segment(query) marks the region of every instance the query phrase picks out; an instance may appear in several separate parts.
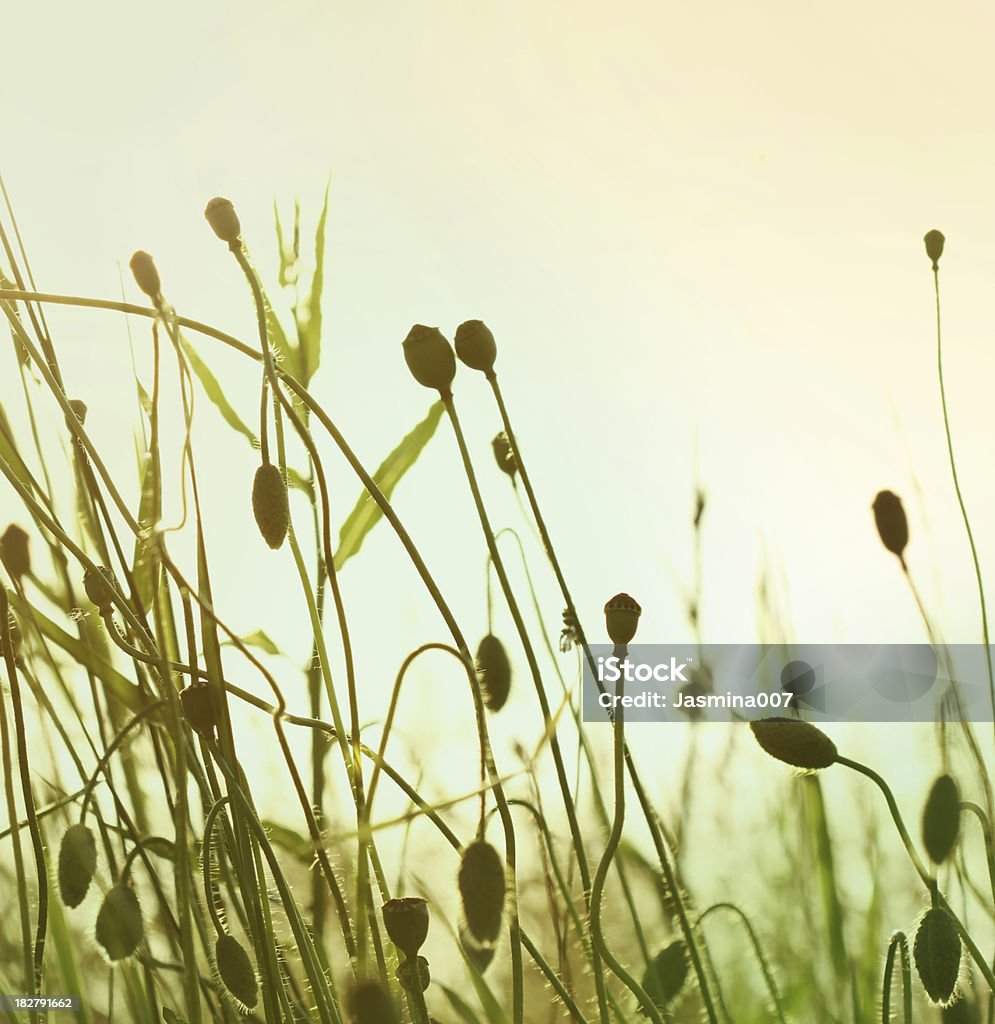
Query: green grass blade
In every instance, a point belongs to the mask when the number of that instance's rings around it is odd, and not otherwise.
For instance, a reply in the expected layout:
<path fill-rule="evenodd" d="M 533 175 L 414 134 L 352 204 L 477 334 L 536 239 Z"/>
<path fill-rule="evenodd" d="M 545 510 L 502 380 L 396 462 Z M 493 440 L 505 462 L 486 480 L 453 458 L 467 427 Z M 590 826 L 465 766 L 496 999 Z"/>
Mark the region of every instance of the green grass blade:
<path fill-rule="evenodd" d="M 257 444 L 256 436 L 234 409 L 228 400 L 219 382 L 205 362 L 200 357 L 193 345 L 181 336 L 180 340 L 186 357 L 201 383 L 207 396 L 230 426 L 248 439 L 253 445 Z"/>
<path fill-rule="evenodd" d="M 315 266 L 309 296 L 307 302 L 307 320 L 300 331 L 300 361 L 303 383 L 308 384 L 319 367 L 322 324 L 322 310 L 321 306 L 324 282 L 325 241 L 330 181 L 326 185 L 322 208 L 315 235 Z"/>

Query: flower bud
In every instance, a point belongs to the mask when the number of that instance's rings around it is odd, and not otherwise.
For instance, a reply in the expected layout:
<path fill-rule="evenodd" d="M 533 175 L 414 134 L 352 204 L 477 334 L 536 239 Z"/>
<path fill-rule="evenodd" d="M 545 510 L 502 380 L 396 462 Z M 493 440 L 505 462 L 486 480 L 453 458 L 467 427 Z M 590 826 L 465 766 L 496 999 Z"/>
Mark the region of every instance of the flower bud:
<path fill-rule="evenodd" d="M 204 214 L 208 222 L 218 238 L 232 246 L 237 245 L 241 232 L 241 228 L 239 219 L 231 201 L 223 197 L 215 197 L 210 200 L 205 209 Z"/>
<path fill-rule="evenodd" d="M 795 767 L 806 770 L 816 770 L 828 767 L 836 762 L 838 755 L 837 747 L 828 736 L 812 724 L 801 720 L 778 717 L 772 717 L 750 722 L 750 727 L 759 745 L 772 757 Z"/>
<path fill-rule="evenodd" d="M 398 1017 L 389 993 L 376 980 L 367 980 L 358 983 L 349 993 L 348 1004 L 353 1024 L 396 1024 Z"/>
<path fill-rule="evenodd" d="M 621 646 L 627 645 L 635 636 L 641 611 L 639 604 L 630 596 L 624 593 L 619 593 L 609 600 L 604 607 L 607 632 L 614 645 Z"/>
<path fill-rule="evenodd" d="M 410 371 L 416 380 L 425 387 L 437 389 L 444 398 L 451 394 L 451 386 L 456 370 L 455 356 L 449 342 L 439 330 L 421 325 L 414 325 L 403 342 L 404 357 Z"/>
<path fill-rule="evenodd" d="M 247 952 L 233 936 L 225 934 L 218 938 L 215 948 L 215 957 L 219 975 L 224 985 L 242 1006 L 251 1009 L 258 1004 L 258 984 L 254 968 Z"/>
<path fill-rule="evenodd" d="M 917 972 L 931 1002 L 938 1005 L 946 1005 L 953 1001 L 959 976 L 962 950 L 960 936 L 951 915 L 943 907 L 933 906 L 923 917 L 915 936 L 913 954 Z"/>
<path fill-rule="evenodd" d="M 416 957 L 427 936 L 429 925 L 429 914 L 426 900 L 418 897 L 393 898 L 382 905 L 382 915 L 386 931 L 394 945 L 408 958 Z"/>
<path fill-rule="evenodd" d="M 114 962 L 132 955 L 142 940 L 144 931 L 141 908 L 135 890 L 128 885 L 119 882 L 109 890 L 102 904 L 96 921 L 95 936 L 110 961 Z"/>
<path fill-rule="evenodd" d="M 132 255 L 129 265 L 136 282 L 142 292 L 146 294 L 155 304 L 161 297 L 161 284 L 159 274 L 152 257 L 149 253 L 139 250 Z"/>
<path fill-rule="evenodd" d="M 684 985 L 688 972 L 688 961 L 684 942 L 679 939 L 670 943 L 657 954 L 646 968 L 642 981 L 642 988 L 659 1009 L 664 1009 L 677 997 Z"/>
<path fill-rule="evenodd" d="M 275 550 L 281 548 L 289 528 L 289 503 L 287 487 L 279 467 L 269 463 L 265 463 L 257 469 L 254 479 L 252 494 L 252 504 L 254 516 L 261 534 L 270 548 Z"/>
<path fill-rule="evenodd" d="M 505 648 L 499 639 L 492 634 L 487 634 L 480 641 L 476 655 L 476 667 L 481 691 L 484 703 L 492 712 L 500 711 L 506 703 L 510 691 L 511 675 L 511 666 Z"/>
<path fill-rule="evenodd" d="M 202 681 L 192 683 L 181 690 L 180 695 L 181 706 L 184 717 L 193 729 L 206 736 L 211 736 L 217 724 L 217 716 L 214 705 L 213 695 L 208 684 Z"/>
<path fill-rule="evenodd" d="M 83 583 L 85 592 L 90 601 L 97 606 L 99 613 L 103 615 L 112 613 L 115 596 L 115 578 L 112 570 L 104 566 L 98 566 L 96 572 L 89 569 L 84 572 Z"/>
<path fill-rule="evenodd" d="M 882 490 L 876 495 L 872 507 L 879 536 L 886 549 L 901 559 L 909 538 L 908 524 L 901 499 L 890 490 Z"/>
<path fill-rule="evenodd" d="M 467 366 L 485 373 L 488 377 L 492 376 L 497 353 L 494 335 L 481 320 L 470 320 L 461 324 L 457 329 L 455 336 L 455 347 L 457 356 Z"/>
<path fill-rule="evenodd" d="M 958 840 L 960 829 L 960 795 L 956 781 L 949 775 L 943 774 L 936 779 L 931 789 L 923 812 L 922 827 L 923 842 L 930 859 L 937 864 L 944 862 L 953 850 Z"/>
<path fill-rule="evenodd" d="M 31 564 L 28 533 L 15 524 L 10 524 L 0 538 L 0 560 L 11 578 L 16 581 L 25 575 L 31 575 Z"/>
<path fill-rule="evenodd" d="M 467 928 L 473 939 L 481 943 L 493 943 L 499 937 L 506 889 L 505 869 L 497 850 L 483 839 L 477 839 L 464 849 L 459 870 L 458 881 Z"/>
<path fill-rule="evenodd" d="M 493 960 L 496 953 L 496 947 L 492 944 L 487 943 L 483 944 L 478 942 L 463 922 L 459 924 L 459 942 L 462 950 L 468 960 L 481 975 L 485 972 Z"/>
<path fill-rule="evenodd" d="M 502 431 L 496 435 L 492 442 L 492 446 L 495 458 L 499 468 L 514 480 L 518 471 L 518 467 L 511 444 L 506 433 Z"/>
<path fill-rule="evenodd" d="M 70 826 L 63 835 L 60 846 L 58 861 L 58 883 L 61 900 L 66 907 L 75 908 L 81 903 L 85 897 L 95 872 L 97 856 L 95 840 L 91 830 L 81 822 Z"/>
<path fill-rule="evenodd" d="M 938 269 L 938 262 L 943 252 L 945 240 L 944 234 L 934 228 L 925 234 L 924 241 L 927 255 L 932 262 L 932 268 L 934 271 Z"/>

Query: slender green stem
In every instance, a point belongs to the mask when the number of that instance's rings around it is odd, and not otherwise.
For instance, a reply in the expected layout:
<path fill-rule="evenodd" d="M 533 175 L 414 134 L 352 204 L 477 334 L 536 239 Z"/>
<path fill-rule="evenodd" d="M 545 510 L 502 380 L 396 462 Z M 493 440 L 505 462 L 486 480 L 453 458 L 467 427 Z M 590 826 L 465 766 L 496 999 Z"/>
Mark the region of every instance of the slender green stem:
<path fill-rule="evenodd" d="M 907 938 L 903 932 L 897 930 L 892 936 L 889 943 L 882 986 L 882 1024 L 892 1024 L 891 1005 L 893 975 L 896 953 L 900 956 L 900 963 L 903 999 L 903 1024 L 912 1024 L 912 984 L 908 942 Z"/>

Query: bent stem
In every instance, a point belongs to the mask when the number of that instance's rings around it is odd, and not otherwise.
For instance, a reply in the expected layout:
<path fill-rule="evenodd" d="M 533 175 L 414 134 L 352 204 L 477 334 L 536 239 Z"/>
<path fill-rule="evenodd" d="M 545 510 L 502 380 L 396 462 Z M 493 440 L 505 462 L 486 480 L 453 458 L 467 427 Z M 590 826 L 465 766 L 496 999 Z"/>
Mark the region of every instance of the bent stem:
<path fill-rule="evenodd" d="M 895 931 L 889 943 L 882 987 L 882 1024 L 891 1024 L 891 1001 L 893 976 L 896 952 L 900 955 L 903 1002 L 903 1024 L 912 1024 L 912 985 L 908 941 L 906 935 L 900 931 Z"/>

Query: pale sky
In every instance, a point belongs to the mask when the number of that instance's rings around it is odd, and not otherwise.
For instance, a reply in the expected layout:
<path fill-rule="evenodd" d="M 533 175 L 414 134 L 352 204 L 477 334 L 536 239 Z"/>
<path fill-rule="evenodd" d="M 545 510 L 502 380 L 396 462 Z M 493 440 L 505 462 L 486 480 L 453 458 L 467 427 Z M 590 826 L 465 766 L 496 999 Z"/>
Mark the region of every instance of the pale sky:
<path fill-rule="evenodd" d="M 948 384 L 963 485 L 993 589 L 995 499 L 989 383 L 995 376 L 995 211 L 991 52 L 995 13 L 983 3 L 740 4 L 467 2 L 364 3 L 182 1 L 158 6 L 113 1 L 86 5 L 34 2 L 5 11 L 3 172 L 43 289 L 118 297 L 118 270 L 137 247 L 155 254 L 168 298 L 181 311 L 253 339 L 253 317 L 242 280 L 200 213 L 218 192 L 236 202 L 249 244 L 275 292 L 272 205 L 301 197 L 309 235 L 327 176 L 331 176 L 324 364 L 313 386 L 372 469 L 432 399 L 408 377 L 399 346 L 412 322 L 439 325 L 449 336 L 463 319 L 483 317 L 498 335 L 500 376 L 549 521 L 588 622 L 596 625 L 604 599 L 626 589 L 644 604 L 641 639 L 686 638 L 679 588 L 691 578 L 690 516 L 696 472 L 708 493 L 704 630 L 712 643 L 755 638 L 757 576 L 765 554 L 785 583 L 795 635 L 801 642 L 922 640 L 914 607 L 893 559 L 878 544 L 869 506 L 885 486 L 904 495 L 911 523 L 910 563 L 951 641 L 979 638 L 976 589 L 947 468 L 935 373 L 931 276 L 920 238 L 934 226 L 948 235 L 942 266 Z M 201 401 L 201 464 L 208 463 L 222 585 L 232 619 L 247 631 L 261 626 L 305 644 L 289 557 L 270 556 L 252 534 L 248 499 L 254 456 Z M 445 423 L 428 454 L 395 499 L 474 639 L 484 629 L 483 548 Z M 51 312 L 71 387 L 92 406 L 88 426 L 132 487 L 134 406 L 124 322 L 110 314 Z M 444 634 L 383 526 L 342 578 L 375 670 L 391 674 L 406 649 Z M 516 507 L 490 460 L 489 440 L 499 427 L 483 380 L 463 369 L 455 386 L 497 525 L 518 522 Z M 206 342 L 198 342 L 246 420 L 256 413 L 256 378 Z M 352 508 L 359 486 L 336 466 L 337 522 Z M 147 367 L 148 327 L 133 324 L 140 367 Z M 19 391 L 5 375 L 1 400 L 16 411 Z M 232 542 L 229 515 L 252 541 L 247 549 Z M 545 588 L 554 630 L 560 606 L 555 588 Z"/>

